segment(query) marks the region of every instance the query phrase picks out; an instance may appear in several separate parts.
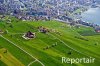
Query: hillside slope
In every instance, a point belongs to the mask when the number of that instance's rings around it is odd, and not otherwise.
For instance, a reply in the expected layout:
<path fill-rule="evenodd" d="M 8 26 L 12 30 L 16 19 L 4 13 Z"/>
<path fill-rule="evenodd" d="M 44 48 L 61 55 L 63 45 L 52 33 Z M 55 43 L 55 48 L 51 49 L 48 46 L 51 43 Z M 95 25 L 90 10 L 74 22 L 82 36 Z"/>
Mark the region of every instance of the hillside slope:
<path fill-rule="evenodd" d="M 52 20 L 50 21 L 20 21 L 12 20 L 12 23 L 8 24 L 7 25 L 6 21 L 2 22 L 0 22 L 0 29 L 4 31 L 4 34 L 0 34 L 3 36 L 0 36 L 0 44 L 3 48 L 4 47 L 10 51 L 13 55 L 14 56 L 21 62 L 26 66 L 29 65 L 30 62 L 35 61 L 30 65 L 33 66 L 44 66 L 42 65 L 49 66 L 90 66 L 96 66 L 100 64 L 100 55 L 99 51 L 100 47 L 100 43 L 99 39 L 100 37 L 99 33 L 98 35 L 93 34 L 88 36 L 83 36 L 79 33 L 83 32 L 88 31 L 93 31 L 93 29 L 88 27 L 85 27 L 76 28 L 64 23 Z M 96 59 L 94 63 L 90 64 L 86 64 L 82 63 L 78 64 L 77 63 L 73 64 L 62 63 L 62 57 L 76 58 L 80 58 L 87 57 L 85 58 L 94 57 Z M 27 31 L 31 31 L 31 32 L 36 34 L 36 38 L 35 38 L 28 40 L 27 40 L 22 37 Z M 40 27 L 41 26 L 46 28 L 51 32 L 46 33 L 42 33 L 38 31 L 38 27 Z M 29 55 L 21 50 L 17 47 L 10 43 L 14 43 L 30 54 L 34 57 L 37 59 L 34 59 Z M 80 29 L 82 29 L 84 28 L 84 30 L 83 31 Z M 5 40 L 8 39 L 9 41 Z M 39 61 L 35 60 L 38 59 Z M 68 53 L 72 52 L 71 53 L 71 54 Z M 41 64 L 42 62 L 43 64 L 43 65 Z M 80 30 L 81 32 L 79 32 Z M 17 66 L 16 64 L 15 66 Z M 4 39 L 5 38 L 7 39 Z"/>

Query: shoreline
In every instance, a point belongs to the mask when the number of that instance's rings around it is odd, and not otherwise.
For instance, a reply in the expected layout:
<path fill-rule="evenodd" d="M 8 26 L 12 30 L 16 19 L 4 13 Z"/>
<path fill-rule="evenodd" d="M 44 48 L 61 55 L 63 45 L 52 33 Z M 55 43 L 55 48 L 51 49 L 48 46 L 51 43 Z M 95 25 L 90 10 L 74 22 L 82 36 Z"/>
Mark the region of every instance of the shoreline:
<path fill-rule="evenodd" d="M 84 20 L 82 14 L 86 12 L 90 9 L 98 9 L 96 8 L 100 9 L 99 7 L 92 8 L 91 5 L 88 10 L 83 12 L 79 15 L 81 17 L 79 19 L 83 21 L 84 22 L 96 24 L 100 26 L 100 24 L 94 22 L 90 22 L 86 20 Z M 76 17 L 75 19 L 77 19 Z"/>
<path fill-rule="evenodd" d="M 75 17 L 74 20 L 81 20 L 84 24 L 84 22 L 88 24 L 92 24 L 94 26 L 92 27 L 96 29 L 98 26 L 100 29 L 100 24 L 94 23 L 96 22 L 91 22 L 83 20 L 82 18 L 82 14 L 83 13 L 87 11 L 93 7 L 90 6 L 88 7 L 89 9 L 83 12 L 83 11 L 81 11 L 82 13 L 81 14 L 77 16 L 80 16 L 80 18 Z M 94 8 L 98 8 L 100 7 L 96 7 Z M 74 14 L 74 16 L 75 16 L 75 15 Z"/>
<path fill-rule="evenodd" d="M 57 18 L 59 19 L 53 19 L 59 21 L 70 24 L 74 22 L 73 21 L 77 24 L 75 25 L 81 25 L 89 27 L 92 27 L 96 32 L 100 31 L 100 25 L 93 22 L 94 23 L 87 21 L 80 19 L 83 17 L 79 18 L 75 17 L 74 13 L 73 15 L 67 16 L 69 17 L 72 19 L 71 23 L 68 19 L 64 20 Z M 92 7 L 90 6 L 88 7 L 89 9 L 83 12 L 83 11 L 81 11 L 82 13 L 78 16 L 81 16 L 81 14 L 87 11 Z M 98 7 L 97 6 L 97 8 L 98 8 Z M 70 16 L 71 16 L 72 17 L 70 17 Z"/>

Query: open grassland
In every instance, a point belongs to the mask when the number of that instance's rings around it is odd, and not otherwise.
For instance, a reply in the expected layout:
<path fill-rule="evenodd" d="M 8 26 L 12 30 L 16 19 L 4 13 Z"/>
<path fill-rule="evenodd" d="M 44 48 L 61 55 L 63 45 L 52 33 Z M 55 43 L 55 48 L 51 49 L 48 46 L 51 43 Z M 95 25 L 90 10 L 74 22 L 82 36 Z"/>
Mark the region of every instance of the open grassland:
<path fill-rule="evenodd" d="M 13 45 L 1 37 L 0 38 L 0 46 L 1 44 L 3 48 L 4 47 L 9 51 L 10 51 L 11 54 L 24 64 L 27 65 L 32 61 L 34 60 L 28 55 L 22 51 L 18 48 Z"/>
<path fill-rule="evenodd" d="M 7 24 L 6 22 L 1 22 L 0 25 L 0 29 L 4 30 L 5 32 L 7 29 L 8 33 L 5 33 L 1 35 L 6 38 L 10 41 L 14 43 L 18 46 L 22 48 L 27 52 L 31 54 L 33 56 L 39 60 L 46 66 L 90 66 L 96 66 L 100 65 L 100 47 L 100 43 L 99 38 L 100 40 L 100 35 L 96 35 L 94 34 L 87 36 L 83 36 L 83 32 L 85 35 L 89 32 L 87 31 L 93 31 L 93 29 L 92 28 L 82 27 L 81 27 L 77 29 L 74 27 L 72 27 L 67 24 L 66 24 L 52 20 L 50 21 L 24 21 L 26 22 L 21 21 L 13 20 L 11 24 Z M 11 54 L 15 57 L 22 63 L 26 66 L 31 62 L 33 62 L 30 66 L 42 66 L 38 61 L 34 62 L 36 60 L 34 59 L 21 50 L 4 39 L 5 38 L 0 37 L 0 45 L 10 51 Z M 62 57 L 77 58 L 81 58 L 85 57 L 87 58 L 92 57 L 96 58 L 95 63 L 89 64 L 79 63 L 81 64 L 69 64 L 61 63 Z M 36 38 L 29 40 L 25 40 L 23 37 L 22 39 L 23 34 L 27 32 L 28 31 L 35 32 L 36 34 Z M 49 29 L 50 30 L 54 30 L 46 34 L 42 33 L 39 32 L 37 28 L 37 27 L 42 26 Z M 43 50 L 43 48 L 50 46 L 49 47 L 47 50 Z M 53 45 L 53 44 L 57 44 L 57 46 L 51 47 Z M 71 54 L 70 55 L 68 54 L 71 50 Z M 15 66 L 17 66 L 16 64 Z"/>

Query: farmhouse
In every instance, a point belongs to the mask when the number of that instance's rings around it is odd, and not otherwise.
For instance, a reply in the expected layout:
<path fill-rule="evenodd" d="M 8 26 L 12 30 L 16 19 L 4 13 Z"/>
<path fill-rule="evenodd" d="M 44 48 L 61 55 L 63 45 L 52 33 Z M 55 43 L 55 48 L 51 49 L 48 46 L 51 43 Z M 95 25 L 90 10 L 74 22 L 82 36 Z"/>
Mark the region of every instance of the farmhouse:
<path fill-rule="evenodd" d="M 31 31 L 29 31 L 21 37 L 25 38 L 23 39 L 32 39 L 36 37 L 34 32 L 33 34 Z"/>
<path fill-rule="evenodd" d="M 42 26 L 40 26 L 39 28 L 38 26 L 39 32 L 44 33 L 46 33 L 50 31 L 46 28 Z"/>
<path fill-rule="evenodd" d="M 95 27 L 95 32 L 100 33 L 100 27 L 96 28 Z"/>
<path fill-rule="evenodd" d="M 100 30 L 94 30 L 98 33 L 100 33 Z"/>

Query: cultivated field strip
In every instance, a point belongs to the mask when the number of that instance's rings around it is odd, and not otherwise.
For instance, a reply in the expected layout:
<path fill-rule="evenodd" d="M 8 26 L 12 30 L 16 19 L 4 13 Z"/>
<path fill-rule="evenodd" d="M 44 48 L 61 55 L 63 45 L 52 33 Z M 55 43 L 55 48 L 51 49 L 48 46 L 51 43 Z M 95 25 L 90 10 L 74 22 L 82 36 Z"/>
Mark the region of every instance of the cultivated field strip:
<path fill-rule="evenodd" d="M 38 62 L 43 66 L 45 66 L 43 63 L 36 58 L 31 55 L 31 54 L 27 52 L 23 49 L 8 39 L 4 37 L 1 35 L 0 36 L 1 37 L 9 42 L 20 49 L 21 50 L 30 56 L 34 59 L 36 59 L 34 60 Z M 33 63 L 32 61 L 31 65 Z"/>
<path fill-rule="evenodd" d="M 57 39 L 64 44 L 64 45 L 77 52 L 88 57 L 91 57 L 87 55 L 86 55 L 83 53 L 71 47 L 62 40 L 55 36 L 51 34 L 48 35 L 50 35 Z"/>

